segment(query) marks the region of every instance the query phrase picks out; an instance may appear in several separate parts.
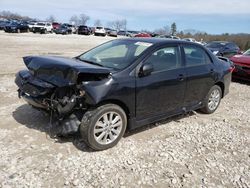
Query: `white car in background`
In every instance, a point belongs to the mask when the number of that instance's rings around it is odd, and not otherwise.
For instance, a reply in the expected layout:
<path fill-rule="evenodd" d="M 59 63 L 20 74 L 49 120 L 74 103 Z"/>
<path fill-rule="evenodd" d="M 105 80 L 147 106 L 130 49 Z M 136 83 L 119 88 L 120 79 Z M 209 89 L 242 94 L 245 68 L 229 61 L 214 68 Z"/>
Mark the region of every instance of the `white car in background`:
<path fill-rule="evenodd" d="M 101 35 L 102 36 L 106 36 L 106 31 L 104 27 L 95 27 L 95 30 L 94 35 L 97 36 Z"/>
<path fill-rule="evenodd" d="M 181 39 L 183 40 L 196 43 L 198 42 L 193 38 L 183 38 L 185 39 Z"/>
<path fill-rule="evenodd" d="M 40 22 L 36 23 L 33 27 L 32 31 L 34 32 L 32 33 L 42 33 L 40 34 L 44 33 L 45 34 L 49 32 L 52 33 L 53 27 L 51 23 L 49 22 Z"/>

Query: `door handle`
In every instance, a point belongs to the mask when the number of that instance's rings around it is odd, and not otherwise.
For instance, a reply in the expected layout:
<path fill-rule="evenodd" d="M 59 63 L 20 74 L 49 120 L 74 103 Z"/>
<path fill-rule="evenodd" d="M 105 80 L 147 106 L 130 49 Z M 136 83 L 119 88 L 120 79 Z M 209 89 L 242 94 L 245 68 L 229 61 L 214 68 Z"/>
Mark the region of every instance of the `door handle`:
<path fill-rule="evenodd" d="M 178 78 L 180 82 L 181 81 L 184 81 L 184 77 L 185 78 L 183 74 L 179 74 Z"/>
<path fill-rule="evenodd" d="M 214 69 L 210 69 L 210 73 L 214 73 Z"/>

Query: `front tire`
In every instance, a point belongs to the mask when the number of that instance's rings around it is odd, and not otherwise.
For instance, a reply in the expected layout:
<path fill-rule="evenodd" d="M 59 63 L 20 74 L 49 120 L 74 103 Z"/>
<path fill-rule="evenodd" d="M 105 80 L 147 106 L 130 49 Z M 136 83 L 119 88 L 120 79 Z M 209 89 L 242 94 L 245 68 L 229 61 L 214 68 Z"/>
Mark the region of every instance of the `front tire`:
<path fill-rule="evenodd" d="M 80 132 L 86 144 L 90 147 L 95 150 L 104 150 L 112 147 L 116 145 L 122 137 L 123 136 L 126 129 L 127 123 L 127 117 L 125 113 L 122 108 L 117 105 L 113 104 L 106 104 L 95 109 L 87 111 L 84 115 L 80 126 Z"/>
<path fill-rule="evenodd" d="M 205 102 L 204 100 L 205 105 L 204 107 L 200 109 L 203 113 L 208 114 L 210 114 L 214 112 L 218 107 L 220 103 L 222 96 L 222 92 L 221 88 L 217 85 L 214 85 L 209 91 L 207 97 L 206 95 Z"/>

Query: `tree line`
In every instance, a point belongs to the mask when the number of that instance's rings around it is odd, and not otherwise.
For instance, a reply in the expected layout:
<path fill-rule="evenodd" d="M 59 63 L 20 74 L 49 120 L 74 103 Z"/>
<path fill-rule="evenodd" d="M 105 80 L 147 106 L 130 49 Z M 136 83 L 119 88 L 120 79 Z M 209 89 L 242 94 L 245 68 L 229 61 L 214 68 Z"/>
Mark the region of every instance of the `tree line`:
<path fill-rule="evenodd" d="M 172 23 L 170 27 L 167 25 L 159 29 L 157 29 L 153 32 L 160 34 L 173 35 L 177 36 L 181 38 L 193 38 L 198 41 L 202 41 L 206 42 L 213 41 L 230 41 L 235 43 L 239 46 L 241 50 L 245 50 L 250 49 L 250 34 L 241 33 L 237 34 L 233 34 L 225 33 L 218 35 L 209 34 L 205 32 L 195 31 L 197 30 L 191 29 L 182 31 L 178 31 L 177 29 L 177 25 L 174 21 L 174 23 Z"/>
<path fill-rule="evenodd" d="M 197 31 L 192 29 L 188 30 L 180 31 L 177 30 L 177 25 L 174 21 L 170 26 L 166 25 L 161 28 L 156 29 L 153 31 L 142 30 L 142 31 L 159 34 L 160 35 L 175 35 L 181 38 L 193 38 L 197 40 L 197 41 L 201 41 L 202 40 L 206 42 L 211 41 L 231 41 L 236 43 L 242 50 L 246 50 L 250 48 L 250 34 L 232 34 L 226 33 L 219 35 L 214 35 L 203 32 Z M 10 12 L 11 11 L 1 11 L 0 14 L 0 18 L 8 19 L 23 20 L 35 20 L 39 21 L 39 19 L 37 19 L 31 18 L 27 16 L 23 16 L 19 14 Z M 82 14 L 76 15 L 71 16 L 69 20 L 70 23 L 76 25 L 86 25 L 90 18 L 89 16 L 83 13 Z M 110 28 L 118 30 L 127 30 L 127 21 L 128 20 L 124 19 L 117 20 L 111 21 L 105 24 L 106 27 L 110 27 Z M 54 22 L 58 21 L 57 20 L 54 15 L 51 15 L 46 18 L 46 21 Z M 104 26 L 104 25 L 101 20 L 98 19 L 94 21 L 94 26 Z"/>

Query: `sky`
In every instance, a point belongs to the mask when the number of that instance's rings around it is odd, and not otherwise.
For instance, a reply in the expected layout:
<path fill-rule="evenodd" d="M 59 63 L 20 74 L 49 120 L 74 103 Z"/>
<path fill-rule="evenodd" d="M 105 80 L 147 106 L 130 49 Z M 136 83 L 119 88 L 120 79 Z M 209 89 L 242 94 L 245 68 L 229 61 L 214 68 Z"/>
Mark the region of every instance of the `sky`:
<path fill-rule="evenodd" d="M 0 0 L 0 11 L 6 10 L 43 20 L 46 20 L 50 15 L 54 15 L 59 22 L 68 22 L 72 15 L 78 15 L 83 13 L 91 17 L 87 24 L 91 26 L 94 24 L 95 20 L 100 19 L 104 27 L 108 22 L 120 19 L 127 19 L 127 28 L 131 30 L 140 30 L 144 29 L 152 31 L 156 29 L 161 28 L 167 25 L 169 26 L 175 21 L 177 25 L 177 30 L 182 30 L 193 29 L 211 34 L 232 33 L 250 33 L 250 0 L 140 0 L 88 0 Z"/>

